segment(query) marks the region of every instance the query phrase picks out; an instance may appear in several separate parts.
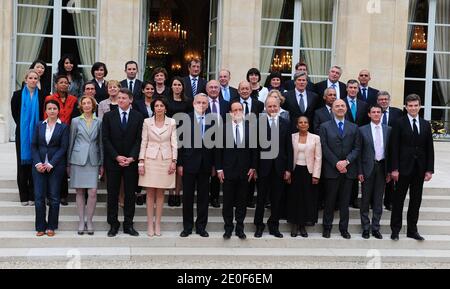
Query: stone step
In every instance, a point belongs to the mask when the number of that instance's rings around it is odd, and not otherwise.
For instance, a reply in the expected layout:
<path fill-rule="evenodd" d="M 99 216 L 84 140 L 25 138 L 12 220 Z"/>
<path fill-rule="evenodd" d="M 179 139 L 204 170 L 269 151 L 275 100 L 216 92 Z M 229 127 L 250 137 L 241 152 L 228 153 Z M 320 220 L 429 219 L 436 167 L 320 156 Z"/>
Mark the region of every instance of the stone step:
<path fill-rule="evenodd" d="M 285 236 L 282 240 L 266 234 L 263 238 L 255 238 L 248 232 L 246 241 L 241 240 L 234 236 L 229 240 L 224 240 L 221 232 L 211 232 L 209 238 L 203 238 L 195 234 L 187 238 L 180 238 L 178 232 L 168 231 L 162 232 L 162 237 L 148 237 L 144 232 L 138 237 L 133 237 L 120 233 L 116 238 L 107 238 L 107 231 L 98 231 L 92 236 L 85 235 L 80 236 L 73 232 L 58 232 L 54 238 L 42 237 L 35 237 L 34 232 L 27 231 L 9 232 L 0 232 L 0 242 L 3 248 L 53 248 L 64 247 L 73 249 L 92 247 L 104 248 L 113 247 L 130 247 L 143 248 L 147 247 L 206 248 L 214 247 L 231 248 L 309 248 L 313 249 L 322 248 L 328 248 L 343 249 L 348 248 L 369 250 L 374 249 L 378 250 L 383 249 L 440 250 L 450 250 L 450 236 L 429 235 L 423 236 L 427 241 L 419 242 L 408 238 L 404 235 L 400 235 L 400 239 L 397 243 L 389 239 L 389 235 L 385 235 L 383 240 L 378 240 L 372 237 L 367 240 L 358 235 L 353 235 L 351 240 L 346 240 L 338 235 L 332 235 L 330 239 L 325 239 L 318 233 L 312 233 L 306 238 Z"/>
<path fill-rule="evenodd" d="M 3 216 L 0 220 L 0 231 L 35 231 L 35 217 L 31 215 L 26 216 L 20 215 L 15 216 Z M 450 221 L 439 221 L 419 220 L 418 224 L 419 232 L 425 235 L 450 235 Z M 161 228 L 162 231 L 168 231 L 181 232 L 183 227 L 182 217 L 169 217 L 165 216 L 162 221 Z M 78 227 L 78 217 L 74 216 L 61 216 L 59 220 L 59 231 L 76 231 Z M 223 217 L 210 217 L 208 220 L 207 230 L 213 232 L 223 232 L 224 228 Z M 109 230 L 109 226 L 103 216 L 96 216 L 94 219 L 94 226 L 96 230 L 103 231 Z M 145 232 L 147 228 L 147 218 L 143 216 L 137 216 L 134 220 L 134 227 L 141 232 Z M 361 225 L 359 219 L 350 219 L 348 231 L 352 234 L 361 234 Z M 253 222 L 253 216 L 246 218 L 244 222 L 245 228 L 249 233 L 253 233 L 255 229 Z M 382 220 L 380 232 L 384 234 L 390 234 L 391 230 L 389 224 L 389 220 Z M 317 226 L 312 227 L 308 227 L 307 231 L 311 233 L 322 233 L 322 221 L 320 218 Z M 291 226 L 285 221 L 280 221 L 280 231 L 289 235 Z M 335 219 L 332 233 L 339 233 L 338 226 L 339 221 Z M 404 225 L 401 233 L 406 233 L 406 225 Z M 122 221 L 122 217 L 118 220 Z"/>
<path fill-rule="evenodd" d="M 367 262 L 367 268 L 382 268 L 383 263 L 399 262 L 422 263 L 450 263 L 450 250 L 383 249 L 379 250 L 322 248 L 313 249 L 309 248 L 273 248 L 269 250 L 265 248 L 225 248 L 221 247 L 201 248 L 188 248 L 168 247 L 164 248 L 152 247 L 130 247 L 114 247 L 106 248 L 90 247 L 74 249 L 65 247 L 53 248 L 0 248 L 0 261 L 67 261 L 69 266 L 82 266 L 83 260 L 134 261 L 143 261 L 147 262 L 164 260 L 168 262 L 194 262 L 211 260 L 216 262 L 257 261 L 265 261 L 269 259 L 275 262 L 288 261 L 294 262 L 298 261 L 333 262 Z"/>
<path fill-rule="evenodd" d="M 32 206 L 22 206 L 17 202 L 0 202 L 0 216 L 27 215 L 35 216 L 35 208 Z M 420 219 L 425 220 L 445 220 L 450 221 L 450 208 L 432 207 L 421 207 L 420 214 Z M 60 216 L 76 216 L 78 213 L 75 203 L 69 203 L 69 206 L 60 206 Z M 163 216 L 182 216 L 182 207 L 170 207 L 165 204 L 163 214 Z M 107 208 L 106 203 L 97 203 L 97 206 L 95 216 L 106 216 L 107 212 Z M 209 216 L 213 217 L 214 216 L 218 217 L 222 216 L 222 208 L 217 208 L 209 207 Z M 147 214 L 145 205 L 143 206 L 136 206 L 135 216 L 146 216 Z M 350 218 L 360 218 L 360 213 L 359 209 L 350 208 Z M 391 211 L 383 210 L 382 220 L 390 220 L 391 215 Z M 247 216 L 253 217 L 255 213 L 255 209 L 247 208 Z M 270 210 L 266 208 L 265 213 L 266 218 L 270 216 Z M 407 207 L 404 208 L 404 218 L 406 218 L 407 211 Z M 335 212 L 335 218 L 339 218 L 339 212 Z M 119 214 L 123 217 L 122 210 L 119 210 Z M 194 215 L 196 211 L 196 206 L 194 203 Z M 318 216 L 322 216 L 322 211 L 320 211 Z"/>

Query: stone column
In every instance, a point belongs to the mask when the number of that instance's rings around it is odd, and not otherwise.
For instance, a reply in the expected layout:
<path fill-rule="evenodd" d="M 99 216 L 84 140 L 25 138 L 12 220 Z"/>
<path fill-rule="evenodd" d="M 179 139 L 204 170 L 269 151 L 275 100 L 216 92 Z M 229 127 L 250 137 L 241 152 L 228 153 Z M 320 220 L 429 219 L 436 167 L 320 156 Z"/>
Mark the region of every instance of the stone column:
<path fill-rule="evenodd" d="M 13 1 L 0 1 L 0 61 L 1 65 L 0 74 L 0 103 L 3 105 L 0 105 L 0 143 L 8 142 L 11 136 L 13 136 L 13 121 L 10 110 L 10 101 L 12 94 L 11 84 L 13 75 L 12 58 L 12 48 L 13 26 Z"/>

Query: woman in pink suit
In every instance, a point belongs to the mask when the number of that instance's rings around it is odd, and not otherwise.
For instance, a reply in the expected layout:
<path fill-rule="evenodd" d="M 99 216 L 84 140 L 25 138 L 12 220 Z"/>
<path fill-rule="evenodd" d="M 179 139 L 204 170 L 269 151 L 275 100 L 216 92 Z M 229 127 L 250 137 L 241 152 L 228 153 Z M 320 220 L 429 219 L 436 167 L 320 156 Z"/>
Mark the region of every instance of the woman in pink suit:
<path fill-rule="evenodd" d="M 167 108 L 167 102 L 163 99 L 155 99 L 151 104 L 151 108 L 154 113 L 154 116 L 145 120 L 143 125 L 141 146 L 139 160 L 139 186 L 146 188 L 147 194 L 147 202 L 148 236 L 161 236 L 161 222 L 164 200 L 164 190 L 175 188 L 177 153 L 177 141 L 176 124 L 175 120 L 166 116 Z M 156 199 L 156 214 L 155 225 L 153 221 L 154 215 L 155 197 Z"/>

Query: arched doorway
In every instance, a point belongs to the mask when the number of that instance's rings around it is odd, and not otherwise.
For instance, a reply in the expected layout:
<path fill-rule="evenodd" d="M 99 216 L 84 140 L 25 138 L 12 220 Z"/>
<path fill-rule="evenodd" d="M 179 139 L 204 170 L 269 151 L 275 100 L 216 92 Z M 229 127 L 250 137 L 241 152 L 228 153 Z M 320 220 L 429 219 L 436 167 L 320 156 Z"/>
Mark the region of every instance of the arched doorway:
<path fill-rule="evenodd" d="M 200 59 L 202 63 L 202 74 L 205 78 L 208 70 L 208 60 L 210 9 L 210 0 L 192 0 L 188 1 L 178 0 L 145 0 L 147 17 L 147 36 L 146 54 L 144 58 L 146 70 L 145 71 L 144 79 L 149 79 L 154 68 L 159 67 L 164 67 L 168 71 L 169 79 L 175 76 L 187 75 L 187 64 L 191 59 L 196 58 Z"/>

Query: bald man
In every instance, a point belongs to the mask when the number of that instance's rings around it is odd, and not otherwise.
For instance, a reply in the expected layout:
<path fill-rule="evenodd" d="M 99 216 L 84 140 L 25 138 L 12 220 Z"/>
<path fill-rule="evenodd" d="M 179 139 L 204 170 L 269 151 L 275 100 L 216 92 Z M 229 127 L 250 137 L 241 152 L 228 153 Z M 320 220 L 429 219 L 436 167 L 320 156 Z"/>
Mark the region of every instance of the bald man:
<path fill-rule="evenodd" d="M 371 75 L 369 70 L 365 69 L 364 69 L 360 71 L 358 76 L 358 80 L 360 84 L 358 95 L 357 97 L 361 100 L 366 102 L 369 106 L 377 104 L 377 97 L 379 90 L 375 89 L 376 88 L 369 87 L 369 82 L 371 79 Z"/>

